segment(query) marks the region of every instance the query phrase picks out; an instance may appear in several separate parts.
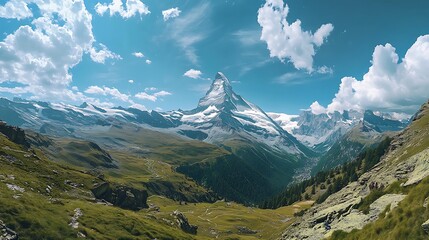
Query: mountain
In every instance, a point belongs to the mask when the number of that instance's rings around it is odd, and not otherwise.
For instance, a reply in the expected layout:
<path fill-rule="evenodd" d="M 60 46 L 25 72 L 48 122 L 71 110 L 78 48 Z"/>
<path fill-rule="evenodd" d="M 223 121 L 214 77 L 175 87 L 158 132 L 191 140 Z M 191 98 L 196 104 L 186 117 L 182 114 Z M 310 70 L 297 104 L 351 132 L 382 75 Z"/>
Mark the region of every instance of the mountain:
<path fill-rule="evenodd" d="M 343 169 L 359 173 L 354 178 L 344 179 L 341 175 L 346 173 L 339 169 L 328 174 L 332 178 L 329 182 L 319 178 L 319 182 L 323 183 L 324 187 L 321 191 L 332 191 L 320 204 L 316 204 L 310 209 L 302 214 L 303 216 L 284 232 L 283 239 L 321 239 L 325 238 L 334 239 L 427 239 L 429 233 L 428 228 L 429 211 L 428 206 L 429 178 L 428 163 L 429 149 L 429 102 L 426 102 L 413 118 L 410 125 L 394 136 L 385 152 L 381 152 L 381 157 L 371 164 L 368 160 L 380 154 L 370 151 L 363 157 L 364 161 L 359 158 L 355 161 L 360 162 L 360 166 L 353 165 L 354 161 L 348 165 L 353 168 L 344 167 Z"/>
<path fill-rule="evenodd" d="M 259 107 L 247 101 L 233 91 L 232 87 L 228 79 L 221 73 L 217 73 L 213 82 L 210 88 L 204 97 L 200 99 L 198 107 L 190 111 L 182 111 L 180 120 L 182 124 L 179 128 L 185 130 L 192 129 L 206 133 L 208 137 L 203 141 L 220 144 L 226 139 L 237 138 L 244 138 L 274 147 L 278 150 L 296 154 L 308 153 L 308 149 L 300 143 L 291 135 L 280 126 Z"/>
<path fill-rule="evenodd" d="M 407 125 L 408 121 L 395 119 L 392 115 L 378 112 L 378 116 L 371 110 L 360 111 L 352 110 L 339 112 L 316 114 L 309 110 L 304 110 L 298 115 L 290 115 L 275 113 L 268 113 L 272 118 L 286 130 L 308 147 L 309 147 L 318 152 L 325 153 L 347 133 L 355 126 L 359 124 L 363 121 L 371 125 L 380 132 L 397 131 L 404 129 Z"/>
<path fill-rule="evenodd" d="M 334 168 L 354 159 L 362 152 L 366 149 L 376 146 L 380 142 L 387 137 L 394 134 L 390 132 L 383 133 L 375 126 L 363 120 L 358 123 L 349 130 L 335 142 L 332 146 L 326 153 L 322 155 L 316 166 L 312 169 L 313 175 L 320 171 L 325 171 Z"/>
<path fill-rule="evenodd" d="M 91 146 L 92 143 L 111 150 L 121 149 L 137 155 L 148 152 L 158 152 L 158 148 L 168 148 L 168 144 L 161 139 L 183 139 L 185 144 L 182 144 L 170 154 L 161 154 L 160 160 L 175 159 L 188 159 L 184 161 L 169 162 L 179 172 L 184 174 L 223 197 L 241 202 L 256 202 L 279 191 L 291 182 L 299 169 L 308 168 L 309 163 L 314 162 L 315 153 L 302 144 L 284 129 L 259 107 L 249 102 L 234 92 L 228 79 L 223 73 L 217 73 L 211 86 L 205 96 L 201 98 L 196 108 L 188 111 L 179 110 L 168 112 L 147 111 L 131 108 L 102 108 L 89 103 L 84 103 L 80 106 L 24 100 L 16 98 L 13 102 L 6 99 L 0 99 L 0 119 L 14 125 L 34 130 L 41 133 L 59 138 L 71 138 L 72 140 L 56 140 L 60 143 L 45 150 L 55 158 L 63 158 L 59 153 L 81 155 L 81 161 L 68 160 L 76 165 L 99 166 L 99 162 L 76 151 L 72 153 L 74 148 L 90 149 L 94 156 L 105 156 L 101 166 L 115 166 L 115 159 Z M 189 156 L 198 150 L 186 147 L 187 143 L 194 140 L 206 142 L 210 145 L 223 149 L 225 153 L 193 157 Z M 152 140 L 161 144 L 155 147 L 147 141 L 142 145 L 136 145 L 135 142 L 141 142 L 139 138 L 145 138 L 144 133 L 153 135 Z M 58 151 L 50 150 L 55 147 Z"/>

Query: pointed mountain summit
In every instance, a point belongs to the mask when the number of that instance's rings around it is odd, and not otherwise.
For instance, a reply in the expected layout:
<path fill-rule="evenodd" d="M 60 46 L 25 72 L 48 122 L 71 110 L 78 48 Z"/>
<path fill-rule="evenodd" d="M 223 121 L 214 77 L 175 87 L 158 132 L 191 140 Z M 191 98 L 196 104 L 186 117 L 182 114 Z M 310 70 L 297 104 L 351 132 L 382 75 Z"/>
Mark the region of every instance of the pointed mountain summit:
<path fill-rule="evenodd" d="M 240 106 L 244 107 L 251 108 L 247 102 L 240 96 L 236 94 L 233 90 L 230 81 L 223 73 L 219 72 L 215 75 L 215 79 L 212 84 L 210 88 L 204 97 L 200 99 L 198 106 L 200 108 L 202 108 L 210 106 L 214 106 L 218 108 L 218 109 L 222 109 L 226 108 L 230 110 L 236 110 Z"/>

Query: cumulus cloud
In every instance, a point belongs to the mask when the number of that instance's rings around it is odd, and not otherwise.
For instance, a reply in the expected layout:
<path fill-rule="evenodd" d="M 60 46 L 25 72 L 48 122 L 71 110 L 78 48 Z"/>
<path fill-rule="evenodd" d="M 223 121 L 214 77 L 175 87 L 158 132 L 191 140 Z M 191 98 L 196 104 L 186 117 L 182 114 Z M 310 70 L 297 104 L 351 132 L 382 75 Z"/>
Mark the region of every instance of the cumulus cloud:
<path fill-rule="evenodd" d="M 326 108 L 321 105 L 316 101 L 314 102 L 310 105 L 310 109 L 312 113 L 318 115 L 324 113 L 326 113 Z"/>
<path fill-rule="evenodd" d="M 260 39 L 266 42 L 271 57 L 276 57 L 282 61 L 287 59 L 298 69 L 304 69 L 310 72 L 314 71 L 313 66 L 313 58 L 316 53 L 316 48 L 321 46 L 334 28 L 332 24 L 324 24 L 313 34 L 308 31 L 304 31 L 301 26 L 301 22 L 299 19 L 292 23 L 289 23 L 286 18 L 289 12 L 289 8 L 287 4 L 284 4 L 283 0 L 266 0 L 266 2 L 258 11 L 258 22 L 262 29 L 262 33 Z"/>
<path fill-rule="evenodd" d="M 132 84 L 134 83 L 134 80 L 128 80 L 129 83 Z"/>
<path fill-rule="evenodd" d="M 202 74 L 203 73 L 199 70 L 191 69 L 189 70 L 182 75 L 184 76 L 195 79 L 200 79 Z"/>
<path fill-rule="evenodd" d="M 145 63 L 149 65 L 153 62 L 152 61 L 148 59 L 144 62 L 147 62 Z"/>
<path fill-rule="evenodd" d="M 162 11 L 162 13 L 164 21 L 166 21 L 170 19 L 171 18 L 175 18 L 179 16 L 181 12 L 177 6 L 176 8 L 172 8 Z"/>
<path fill-rule="evenodd" d="M 113 1 L 109 4 L 105 3 L 97 3 L 95 6 L 95 10 L 98 14 L 102 16 L 103 15 L 108 11 L 109 11 L 110 16 L 116 15 L 117 14 L 123 18 L 129 18 L 139 14 L 140 16 L 150 14 L 150 12 L 148 8 L 144 3 L 139 0 L 126 0 L 125 8 L 122 0 L 111 0 Z"/>
<path fill-rule="evenodd" d="M 138 58 L 143 58 L 144 56 L 144 54 L 140 52 L 136 52 L 132 53 L 132 55 Z"/>
<path fill-rule="evenodd" d="M 4 5 L 5 6 L 0 6 L 0 18 L 10 18 L 19 20 L 31 17 L 33 16 L 32 11 L 28 8 L 28 4 L 26 1 L 20 0 L 11 0 Z"/>
<path fill-rule="evenodd" d="M 114 88 L 104 87 L 106 86 L 101 87 L 97 86 L 90 86 L 86 91 L 85 89 L 85 93 L 89 94 L 102 95 L 106 96 L 110 96 L 116 99 L 120 100 L 124 102 L 128 102 L 129 100 L 129 95 L 121 93 L 118 89 Z"/>
<path fill-rule="evenodd" d="M 152 94 L 145 92 L 140 92 L 135 95 L 136 98 L 143 100 L 147 100 L 155 102 L 156 101 L 161 97 L 172 95 L 172 93 L 162 90 L 163 91 L 159 91 Z M 145 88 L 149 91 L 156 90 L 156 88 Z"/>
<path fill-rule="evenodd" d="M 96 50 L 94 46 L 96 41 L 92 31 L 92 17 L 85 7 L 84 0 L 25 0 L 19 2 L 29 4 L 36 4 L 39 10 L 37 18 L 33 19 L 29 25 L 22 25 L 13 33 L 6 36 L 4 40 L 0 42 L 0 83 L 8 81 L 17 83 L 24 86 L 19 91 L 31 94 L 33 98 L 39 98 L 61 100 L 75 99 L 81 96 L 67 89 L 72 80 L 71 69 L 82 61 L 83 54 L 88 53 L 95 62 L 104 62 L 106 58 L 120 58 L 109 50 L 105 46 L 100 44 L 101 50 Z M 16 0 L 10 0 L 3 6 L 7 8 L 8 4 L 16 4 Z M 21 18 L 23 14 L 16 14 L 15 18 Z M 18 89 L 8 89 L 16 92 Z M 8 7 L 12 12 L 14 8 Z M 14 16 L 11 11 L 9 16 Z"/>
<path fill-rule="evenodd" d="M 99 44 L 101 48 L 101 49 L 97 51 L 98 50 L 94 47 L 91 48 L 89 52 L 90 52 L 90 56 L 93 61 L 99 63 L 105 63 L 106 59 L 121 59 L 123 58 L 119 55 L 112 52 L 103 44 Z"/>
<path fill-rule="evenodd" d="M 332 68 L 326 66 L 322 66 L 323 67 L 319 67 L 317 70 L 317 73 L 324 74 L 328 74 L 332 75 L 333 73 L 334 72 Z"/>
<path fill-rule="evenodd" d="M 416 42 L 407 50 L 404 58 L 400 61 L 395 49 L 391 44 L 379 45 L 375 47 L 371 61 L 372 65 L 360 81 L 353 77 L 346 77 L 342 78 L 338 93 L 335 94 L 335 97 L 327 107 L 329 112 L 353 109 L 366 109 L 412 113 L 424 102 L 429 98 L 429 69 L 428 65 L 429 61 L 429 35 L 425 35 L 417 38 Z"/>
<path fill-rule="evenodd" d="M 155 93 L 154 92 L 154 96 L 159 97 L 168 96 L 173 94 L 171 93 L 163 90 Z"/>
<path fill-rule="evenodd" d="M 142 100 L 147 100 L 155 102 L 157 99 L 157 97 L 153 95 L 149 94 L 145 92 L 140 92 L 136 94 L 135 97 Z"/>

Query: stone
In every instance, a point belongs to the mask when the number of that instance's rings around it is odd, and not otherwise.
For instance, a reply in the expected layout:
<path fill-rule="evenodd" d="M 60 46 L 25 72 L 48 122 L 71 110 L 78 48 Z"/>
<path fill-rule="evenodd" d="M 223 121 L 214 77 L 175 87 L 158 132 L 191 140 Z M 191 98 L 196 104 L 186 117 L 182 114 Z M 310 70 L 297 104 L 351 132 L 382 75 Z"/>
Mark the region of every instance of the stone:
<path fill-rule="evenodd" d="M 237 228 L 239 232 L 239 234 L 256 234 L 257 232 L 257 231 L 249 229 L 248 227 L 242 226 L 237 226 Z"/>
<path fill-rule="evenodd" d="M 18 240 L 19 238 L 18 234 L 14 231 L 6 226 L 3 222 L 4 221 L 0 220 L 0 239 L 3 240 Z"/>
<path fill-rule="evenodd" d="M 144 208 L 148 208 L 147 202 L 148 194 L 146 190 L 140 190 L 133 188 L 121 185 L 117 186 L 113 186 L 109 183 L 105 182 L 101 182 L 103 183 L 96 184 L 92 190 L 91 190 L 94 195 L 97 199 L 100 199 L 122 208 L 136 211 Z"/>
<path fill-rule="evenodd" d="M 197 234 L 198 226 L 192 225 L 188 222 L 188 220 L 185 215 L 177 210 L 173 212 L 172 215 L 176 220 L 177 225 L 179 226 L 181 230 L 187 233 L 196 235 Z"/>
<path fill-rule="evenodd" d="M 429 234 L 429 219 L 421 225 L 422 229 L 424 230 L 426 234 Z"/>
<path fill-rule="evenodd" d="M 83 217 L 83 213 L 81 209 L 80 208 L 76 208 L 74 211 L 74 215 L 73 215 L 69 224 L 73 229 L 77 229 L 79 226 L 78 218 L 79 219 L 82 215 Z"/>

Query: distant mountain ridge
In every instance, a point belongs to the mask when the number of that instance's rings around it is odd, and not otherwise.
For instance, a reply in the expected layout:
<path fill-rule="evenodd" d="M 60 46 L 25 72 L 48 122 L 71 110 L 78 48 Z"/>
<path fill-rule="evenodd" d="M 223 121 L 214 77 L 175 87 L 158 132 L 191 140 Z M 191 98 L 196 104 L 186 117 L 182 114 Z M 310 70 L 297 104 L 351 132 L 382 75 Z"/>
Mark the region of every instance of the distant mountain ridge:
<path fill-rule="evenodd" d="M 350 110 L 349 111 L 319 114 L 314 114 L 309 110 L 305 110 L 299 115 L 290 115 L 278 113 L 269 113 L 282 127 L 307 146 L 318 152 L 327 152 L 338 140 L 362 121 L 373 128 L 380 133 L 390 131 L 399 131 L 404 129 L 409 124 L 409 120 L 398 120 L 385 113 L 380 113 L 380 116 L 369 110 L 362 111 Z"/>

